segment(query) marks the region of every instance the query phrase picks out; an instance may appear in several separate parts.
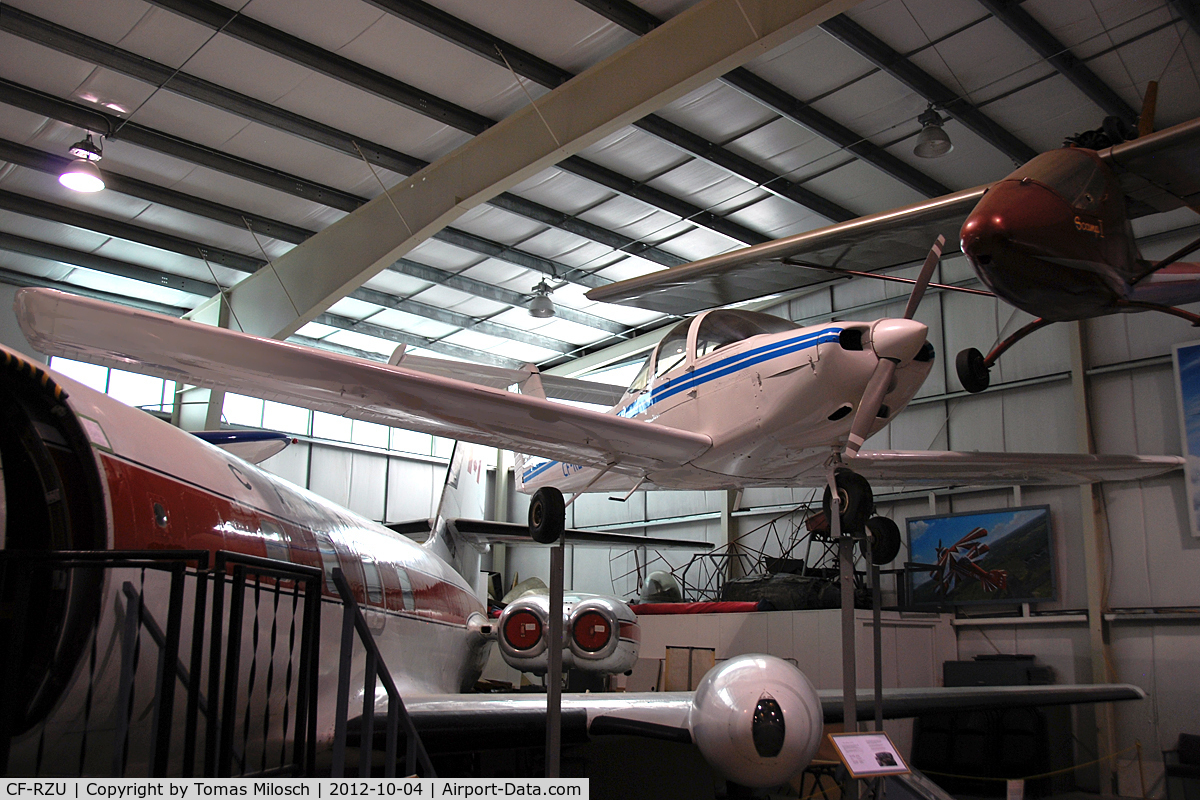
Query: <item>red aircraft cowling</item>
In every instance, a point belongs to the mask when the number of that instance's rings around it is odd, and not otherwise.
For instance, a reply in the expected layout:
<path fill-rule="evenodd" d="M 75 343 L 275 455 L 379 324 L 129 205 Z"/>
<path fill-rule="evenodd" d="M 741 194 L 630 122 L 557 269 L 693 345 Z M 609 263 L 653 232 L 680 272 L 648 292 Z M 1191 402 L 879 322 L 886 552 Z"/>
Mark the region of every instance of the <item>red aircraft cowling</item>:
<path fill-rule="evenodd" d="M 1118 301 L 1128 296 L 1129 286 L 1142 268 L 1127 217 L 1123 195 L 1113 171 L 1092 151 L 1080 148 L 1065 148 L 1041 154 L 988 189 L 963 225 L 960 234 L 962 248 L 982 281 L 1001 299 L 1035 316 L 1054 321 L 1074 320 L 1121 311 Z"/>

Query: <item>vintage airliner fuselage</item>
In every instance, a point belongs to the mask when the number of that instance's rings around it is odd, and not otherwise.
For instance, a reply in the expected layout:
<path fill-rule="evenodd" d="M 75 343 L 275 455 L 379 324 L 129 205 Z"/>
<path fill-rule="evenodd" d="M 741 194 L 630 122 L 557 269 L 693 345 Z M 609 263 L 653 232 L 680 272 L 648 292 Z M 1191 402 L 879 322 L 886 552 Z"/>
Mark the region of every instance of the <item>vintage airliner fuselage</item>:
<path fill-rule="evenodd" d="M 935 355 L 924 324 L 908 319 L 882 319 L 870 322 L 835 322 L 806 327 L 763 313 L 717 309 L 680 322 L 661 341 L 619 403 L 608 413 L 704 434 L 711 438 L 713 447 L 683 467 L 649 473 L 647 482 L 663 488 L 704 489 L 783 484 L 830 457 L 831 450 L 845 445 L 855 411 L 881 357 L 895 361 L 899 365 L 871 433 L 881 430 L 912 399 L 931 370 Z M 564 491 L 626 491 L 637 484 L 637 478 L 612 472 L 597 477 L 601 470 L 545 459 L 525 458 L 517 464 L 518 487 L 527 493 L 549 485 Z"/>

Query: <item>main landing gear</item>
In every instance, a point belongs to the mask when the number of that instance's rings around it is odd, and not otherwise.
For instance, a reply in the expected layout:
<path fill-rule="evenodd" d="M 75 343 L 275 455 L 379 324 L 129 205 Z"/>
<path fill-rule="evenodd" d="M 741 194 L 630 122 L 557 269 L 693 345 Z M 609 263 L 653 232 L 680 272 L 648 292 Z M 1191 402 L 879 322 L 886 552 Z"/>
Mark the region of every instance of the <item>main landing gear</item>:
<path fill-rule="evenodd" d="M 528 511 L 528 525 L 531 537 L 536 541 L 543 544 L 552 544 L 558 541 L 565 529 L 565 502 L 562 492 L 556 488 L 547 486 L 537 490 L 531 498 Z"/>
<path fill-rule="evenodd" d="M 876 565 L 889 563 L 895 559 L 900 550 L 901 540 L 898 527 L 893 520 L 880 516 L 871 516 L 874 512 L 873 494 L 868 481 L 848 468 L 842 467 L 834 471 L 839 498 L 841 530 L 861 539 L 860 546 L 863 556 Z M 832 493 L 826 486 L 822 507 L 827 521 L 832 517 Z"/>

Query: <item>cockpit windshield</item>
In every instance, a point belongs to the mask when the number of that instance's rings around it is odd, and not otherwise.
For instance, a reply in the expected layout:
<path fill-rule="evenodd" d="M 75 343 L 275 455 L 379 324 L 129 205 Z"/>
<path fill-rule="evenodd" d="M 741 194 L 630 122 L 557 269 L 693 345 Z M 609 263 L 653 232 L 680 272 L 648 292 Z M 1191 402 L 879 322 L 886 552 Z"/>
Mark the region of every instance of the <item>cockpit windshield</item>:
<path fill-rule="evenodd" d="M 696 357 L 700 358 L 721 348 L 756 335 L 779 333 L 797 329 L 798 325 L 785 319 L 762 313 L 736 310 L 718 310 L 710 313 L 701 320 L 697 336 Z"/>
<path fill-rule="evenodd" d="M 1084 151 L 1073 148 L 1064 148 L 1039 155 L 1012 174 L 1012 178 L 1019 179 L 1027 177 L 1052 189 L 1079 211 L 1093 212 L 1098 209 L 1106 190 L 1105 174 L 1099 161 Z"/>

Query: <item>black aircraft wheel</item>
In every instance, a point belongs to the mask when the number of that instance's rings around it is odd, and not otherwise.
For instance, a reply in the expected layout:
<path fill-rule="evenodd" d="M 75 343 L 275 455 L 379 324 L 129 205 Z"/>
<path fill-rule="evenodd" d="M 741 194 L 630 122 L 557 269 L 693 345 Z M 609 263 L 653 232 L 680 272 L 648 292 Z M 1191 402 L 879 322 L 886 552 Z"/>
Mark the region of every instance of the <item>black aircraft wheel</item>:
<path fill-rule="evenodd" d="M 852 533 L 862 531 L 874 507 L 872 490 L 866 479 L 845 467 L 835 470 L 835 479 L 839 494 L 841 531 Z M 823 499 L 823 509 L 827 519 L 832 519 L 832 497 L 830 489 L 826 486 Z"/>
<path fill-rule="evenodd" d="M 536 541 L 543 544 L 552 544 L 560 538 L 565 528 L 565 501 L 561 491 L 553 487 L 542 487 L 533 494 L 530 502 L 528 514 L 528 524 L 531 537 Z"/>
<path fill-rule="evenodd" d="M 876 516 L 867 520 L 866 527 L 869 537 L 861 542 L 861 550 L 864 557 L 877 566 L 889 563 L 894 560 L 899 553 L 901 542 L 900 532 L 896 523 L 891 518 Z"/>
<path fill-rule="evenodd" d="M 963 388 L 970 393 L 978 393 L 987 389 L 990 384 L 990 377 L 989 370 L 985 363 L 985 358 L 979 350 L 974 348 L 969 348 L 958 353 L 956 360 L 956 371 Z"/>

